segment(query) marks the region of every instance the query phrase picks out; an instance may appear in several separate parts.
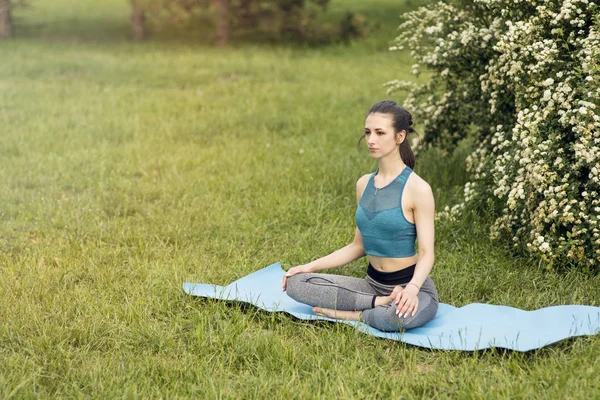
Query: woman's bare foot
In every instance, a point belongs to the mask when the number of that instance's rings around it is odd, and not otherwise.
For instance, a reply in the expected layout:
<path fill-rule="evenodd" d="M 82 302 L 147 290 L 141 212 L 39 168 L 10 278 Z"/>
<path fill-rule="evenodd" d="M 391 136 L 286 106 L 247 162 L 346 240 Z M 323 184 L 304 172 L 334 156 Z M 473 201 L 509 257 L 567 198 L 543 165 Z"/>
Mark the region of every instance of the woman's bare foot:
<path fill-rule="evenodd" d="M 382 305 L 388 305 L 392 303 L 396 298 L 399 293 L 403 290 L 403 286 L 396 286 L 393 291 L 389 296 L 377 296 L 375 300 L 375 307 Z"/>
<path fill-rule="evenodd" d="M 329 317 L 329 318 L 346 320 L 359 321 L 360 319 L 360 311 L 349 311 L 335 310 L 326 308 L 318 307 L 313 307 L 313 311 L 316 315 L 321 316 Z"/>
<path fill-rule="evenodd" d="M 383 305 L 387 305 L 391 304 L 395 297 L 392 297 L 391 295 L 389 296 L 377 296 L 375 300 L 375 307 Z"/>
<path fill-rule="evenodd" d="M 316 315 L 321 316 L 329 317 L 329 318 L 346 320 L 359 321 L 361 320 L 361 311 L 347 311 L 337 310 L 315 306 L 311 309 Z M 375 299 L 375 307 L 382 305 L 388 305 L 392 303 L 400 292 L 403 290 L 403 286 L 396 286 L 393 291 L 389 296 L 377 296 Z"/>

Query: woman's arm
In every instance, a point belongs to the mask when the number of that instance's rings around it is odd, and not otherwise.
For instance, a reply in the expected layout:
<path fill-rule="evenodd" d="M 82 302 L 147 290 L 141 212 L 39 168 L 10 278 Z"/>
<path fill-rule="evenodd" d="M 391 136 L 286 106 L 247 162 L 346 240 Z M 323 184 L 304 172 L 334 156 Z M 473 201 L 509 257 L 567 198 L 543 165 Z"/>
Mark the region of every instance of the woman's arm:
<path fill-rule="evenodd" d="M 403 290 L 398 292 L 394 301 L 397 306 L 396 314 L 401 317 L 414 316 L 418 308 L 419 301 L 417 295 L 421 287 L 431 270 L 434 262 L 434 220 L 435 206 L 433 194 L 430 186 L 424 180 L 418 185 L 416 185 L 414 193 L 418 200 L 413 210 L 417 232 L 418 248 L 419 256 L 412 279 Z"/>
<path fill-rule="evenodd" d="M 306 265 L 311 272 L 338 267 L 349 263 L 365 256 L 365 253 L 361 234 L 358 228 L 356 228 L 353 242 L 342 248 L 326 256 L 322 257 L 307 264 Z M 368 174 L 361 177 L 356 184 L 356 190 L 357 204 L 359 203 L 369 178 Z"/>
<path fill-rule="evenodd" d="M 365 254 L 360 231 L 356 228 L 354 241 L 346 246 L 326 256 L 322 257 L 307 264 L 306 265 L 311 272 L 315 272 L 320 270 L 333 268 L 345 265 L 364 256 Z"/>
<path fill-rule="evenodd" d="M 364 248 L 360 231 L 356 227 L 354 241 L 346 246 L 326 256 L 322 257 L 307 264 L 294 267 L 287 271 L 283 278 L 282 285 L 282 290 L 286 291 L 287 281 L 288 277 L 301 273 L 313 272 L 325 269 L 333 268 L 347 264 L 365 255 Z M 356 185 L 357 201 L 359 203 L 370 175 L 365 175 L 358 180 Z"/>
<path fill-rule="evenodd" d="M 413 277 L 409 283 L 416 284 L 420 288 L 429 274 L 433 266 L 434 260 L 434 225 L 435 203 L 431 187 L 424 180 L 416 189 L 416 197 L 418 200 L 417 205 L 413 210 L 417 232 L 418 248 L 419 257 L 415 269 Z M 414 287 L 414 285 L 409 286 Z"/>

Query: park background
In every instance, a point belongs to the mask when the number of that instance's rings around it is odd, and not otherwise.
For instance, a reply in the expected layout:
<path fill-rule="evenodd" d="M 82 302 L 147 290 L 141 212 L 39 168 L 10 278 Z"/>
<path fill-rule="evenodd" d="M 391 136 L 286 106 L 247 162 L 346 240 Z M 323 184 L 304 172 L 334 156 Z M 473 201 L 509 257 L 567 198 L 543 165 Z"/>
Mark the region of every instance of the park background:
<path fill-rule="evenodd" d="M 15 37 L 0 44 L 0 398 L 110 397 L 307 398 L 357 397 L 362 398 L 484 397 L 589 398 L 600 397 L 600 337 L 573 338 L 526 354 L 498 349 L 472 352 L 434 351 L 367 336 L 344 324 L 310 323 L 240 305 L 194 299 L 182 293 L 182 282 L 207 282 L 224 285 L 280 260 L 286 269 L 327 254 L 353 240 L 356 179 L 377 167 L 363 147 L 357 148 L 368 107 L 388 97 L 402 103 L 402 93 L 388 95 L 383 84 L 393 79 L 417 80 L 411 73 L 413 61 L 407 51 L 388 51 L 403 12 L 417 8 L 417 3 L 376 0 L 332 1 L 323 19 L 337 20 L 350 10 L 379 25 L 362 38 L 326 45 L 260 42 L 242 38 L 220 48 L 198 34 L 161 32 L 138 44 L 130 41 L 130 5 L 125 0 L 32 2 L 31 7 L 15 11 Z M 439 219 L 436 223 L 436 261 L 431 274 L 442 302 L 458 306 L 479 302 L 531 309 L 563 304 L 599 305 L 600 277 L 577 269 L 556 270 L 489 238 L 489 220 L 480 214 L 466 213 L 459 219 Z M 415 171 L 432 186 L 438 212 L 460 201 L 466 180 L 465 159 L 474 146 L 467 138 L 451 153 L 435 148 L 418 153 Z M 332 272 L 362 277 L 367 264 L 363 259 Z"/>

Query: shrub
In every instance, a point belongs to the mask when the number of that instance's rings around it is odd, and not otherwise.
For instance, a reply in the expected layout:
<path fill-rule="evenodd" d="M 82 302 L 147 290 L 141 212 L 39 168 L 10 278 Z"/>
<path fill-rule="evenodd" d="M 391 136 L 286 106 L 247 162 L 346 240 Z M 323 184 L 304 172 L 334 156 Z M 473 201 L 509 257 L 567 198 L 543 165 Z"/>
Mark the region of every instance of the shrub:
<path fill-rule="evenodd" d="M 472 135 L 475 139 L 475 148 L 466 161 L 471 180 L 464 186 L 464 200 L 439 216 L 458 217 L 466 208 L 480 210 L 491 207 L 494 211 L 490 231 L 492 239 L 510 241 L 517 250 L 528 251 L 546 261 L 548 268 L 560 265 L 577 265 L 586 270 L 597 270 L 600 264 L 600 233 L 598 225 L 600 210 L 600 116 L 598 110 L 600 103 L 600 23 L 598 19 L 599 5 L 591 0 L 473 0 L 432 4 L 407 14 L 399 29 L 402 33 L 393 42 L 391 51 L 408 47 L 416 62 L 412 72 L 418 76 L 422 67 L 431 73 L 431 79 L 424 85 L 394 80 L 387 83 L 389 93 L 401 90 L 409 91 L 404 103 L 423 123 L 424 146 L 439 145 L 450 152 L 462 138 Z"/>
<path fill-rule="evenodd" d="M 333 22 L 322 22 L 320 17 L 327 9 L 330 0 L 228 0 L 227 16 L 220 16 L 216 2 L 209 0 L 138 0 L 154 23 L 160 26 L 169 26 L 217 25 L 220 18 L 225 18 L 232 37 L 263 38 L 273 41 L 291 41 L 315 44 L 324 44 L 341 41 L 346 42 L 353 38 L 366 36 L 370 27 L 362 15 L 349 12 L 344 18 Z"/>

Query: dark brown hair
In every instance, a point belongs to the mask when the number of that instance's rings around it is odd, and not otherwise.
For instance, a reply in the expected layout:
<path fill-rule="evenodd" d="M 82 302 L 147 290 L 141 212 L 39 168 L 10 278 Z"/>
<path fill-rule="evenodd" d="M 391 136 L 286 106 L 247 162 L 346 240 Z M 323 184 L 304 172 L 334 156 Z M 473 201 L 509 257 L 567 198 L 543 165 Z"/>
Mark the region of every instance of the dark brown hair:
<path fill-rule="evenodd" d="M 413 170 L 415 163 L 415 158 L 408 141 L 408 134 L 415 132 L 412 126 L 412 117 L 410 113 L 398 105 L 394 101 L 386 100 L 377 103 L 371 107 L 365 118 L 372 114 L 378 113 L 392 116 L 392 123 L 394 130 L 394 135 L 404 130 L 406 131 L 406 136 L 403 142 L 399 146 L 400 155 L 403 162 Z M 363 133 L 358 143 L 365 137 Z"/>

